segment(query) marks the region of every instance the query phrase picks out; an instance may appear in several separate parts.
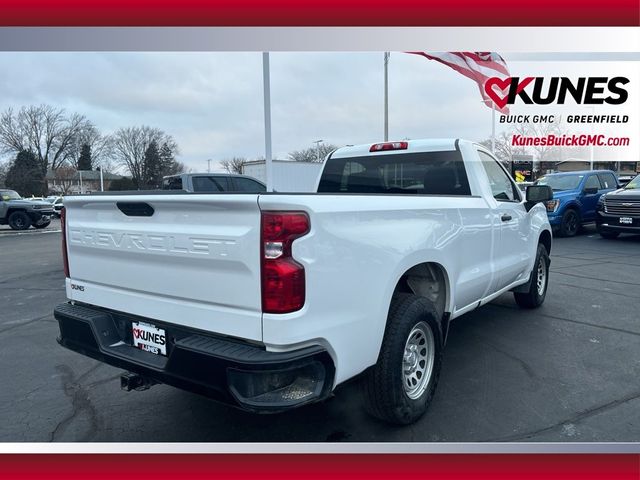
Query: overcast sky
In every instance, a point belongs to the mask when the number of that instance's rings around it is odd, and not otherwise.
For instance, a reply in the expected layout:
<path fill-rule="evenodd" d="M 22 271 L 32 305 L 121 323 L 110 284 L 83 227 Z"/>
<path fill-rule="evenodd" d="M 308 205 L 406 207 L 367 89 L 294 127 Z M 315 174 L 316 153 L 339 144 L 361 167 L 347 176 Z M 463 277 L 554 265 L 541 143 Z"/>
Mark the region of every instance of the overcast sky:
<path fill-rule="evenodd" d="M 195 172 L 205 170 L 208 157 L 216 161 L 234 156 L 254 158 L 264 155 L 262 53 L 69 53 L 0 53 L 0 110 L 32 104 L 46 103 L 84 114 L 105 134 L 124 126 L 147 125 L 163 129 L 177 140 L 181 151 L 179 159 Z M 290 151 L 311 146 L 318 139 L 339 145 L 380 141 L 383 136 L 383 53 L 271 53 L 271 90 L 274 158 L 285 158 Z M 487 139 L 491 132 L 491 111 L 483 105 L 476 84 L 439 63 L 413 55 L 393 53 L 390 62 L 390 139 L 437 137 L 460 137 L 476 140 Z M 635 88 L 623 110 L 638 115 L 638 65 L 615 62 L 534 62 L 511 61 L 506 56 L 512 75 L 543 75 L 626 74 L 633 77 Z M 636 124 L 628 127 L 638 140 Z M 574 113 L 592 113 L 579 106 Z"/>

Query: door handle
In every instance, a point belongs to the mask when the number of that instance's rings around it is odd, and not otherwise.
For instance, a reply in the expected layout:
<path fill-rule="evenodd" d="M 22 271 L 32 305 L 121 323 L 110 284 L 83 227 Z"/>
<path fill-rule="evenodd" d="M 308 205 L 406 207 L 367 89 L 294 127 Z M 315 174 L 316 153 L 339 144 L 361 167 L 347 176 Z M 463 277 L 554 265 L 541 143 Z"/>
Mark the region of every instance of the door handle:
<path fill-rule="evenodd" d="M 512 220 L 512 216 L 508 214 L 502 214 L 501 219 L 501 221 L 505 222 L 508 221 Z"/>

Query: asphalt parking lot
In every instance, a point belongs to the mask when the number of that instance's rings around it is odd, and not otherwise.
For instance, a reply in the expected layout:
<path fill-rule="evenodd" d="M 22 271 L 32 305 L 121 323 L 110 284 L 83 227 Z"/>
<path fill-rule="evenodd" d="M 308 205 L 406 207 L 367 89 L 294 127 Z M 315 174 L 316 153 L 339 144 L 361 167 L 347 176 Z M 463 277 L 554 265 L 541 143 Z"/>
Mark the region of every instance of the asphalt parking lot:
<path fill-rule="evenodd" d="M 616 240 L 602 240 L 591 227 L 574 239 L 555 239 L 552 254 L 552 273 L 546 303 L 537 311 L 520 311 L 509 293 L 454 322 L 446 350 L 440 383 L 429 412 L 413 427 L 391 427 L 368 417 L 363 411 L 357 383 L 344 386 L 329 401 L 279 415 L 257 416 L 220 405 L 202 397 L 159 384 L 145 392 L 121 392 L 119 385 L 120 371 L 66 350 L 56 343 L 58 328 L 52 314 L 53 306 L 65 300 L 58 225 L 54 222 L 47 230 L 20 234 L 2 229 L 0 236 L 0 355 L 0 441 L 113 441 L 124 442 L 205 441 L 218 442 L 241 441 L 559 441 L 640 441 L 640 236 L 623 236 Z"/>

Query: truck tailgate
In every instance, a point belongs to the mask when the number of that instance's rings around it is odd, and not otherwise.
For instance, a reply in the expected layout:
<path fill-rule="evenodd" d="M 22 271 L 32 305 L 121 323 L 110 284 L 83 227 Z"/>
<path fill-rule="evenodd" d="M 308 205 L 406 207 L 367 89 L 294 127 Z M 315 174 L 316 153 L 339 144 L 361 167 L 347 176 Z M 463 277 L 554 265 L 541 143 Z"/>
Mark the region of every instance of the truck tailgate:
<path fill-rule="evenodd" d="M 262 341 L 260 282 L 260 215 L 256 195 L 157 195 L 80 196 L 65 198 L 67 225 L 67 242 L 70 278 L 67 282 L 67 295 L 70 299 L 158 320 L 247 339 Z"/>

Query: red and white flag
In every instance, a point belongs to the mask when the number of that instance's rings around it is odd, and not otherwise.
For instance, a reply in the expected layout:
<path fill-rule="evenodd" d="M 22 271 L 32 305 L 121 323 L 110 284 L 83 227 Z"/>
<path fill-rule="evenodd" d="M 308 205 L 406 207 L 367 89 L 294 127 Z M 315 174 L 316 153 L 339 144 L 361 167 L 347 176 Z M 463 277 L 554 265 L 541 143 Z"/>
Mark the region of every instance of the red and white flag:
<path fill-rule="evenodd" d="M 496 77 L 501 80 L 500 84 L 508 85 L 510 81 L 510 75 L 505 61 L 500 55 L 494 52 L 405 52 L 423 56 L 428 59 L 437 61 L 452 68 L 459 73 L 476 82 L 478 86 L 483 100 L 486 105 L 491 108 L 495 105 L 496 110 L 506 114 L 509 112 L 508 106 L 501 107 L 495 104 L 485 91 L 485 84 L 488 79 Z"/>

